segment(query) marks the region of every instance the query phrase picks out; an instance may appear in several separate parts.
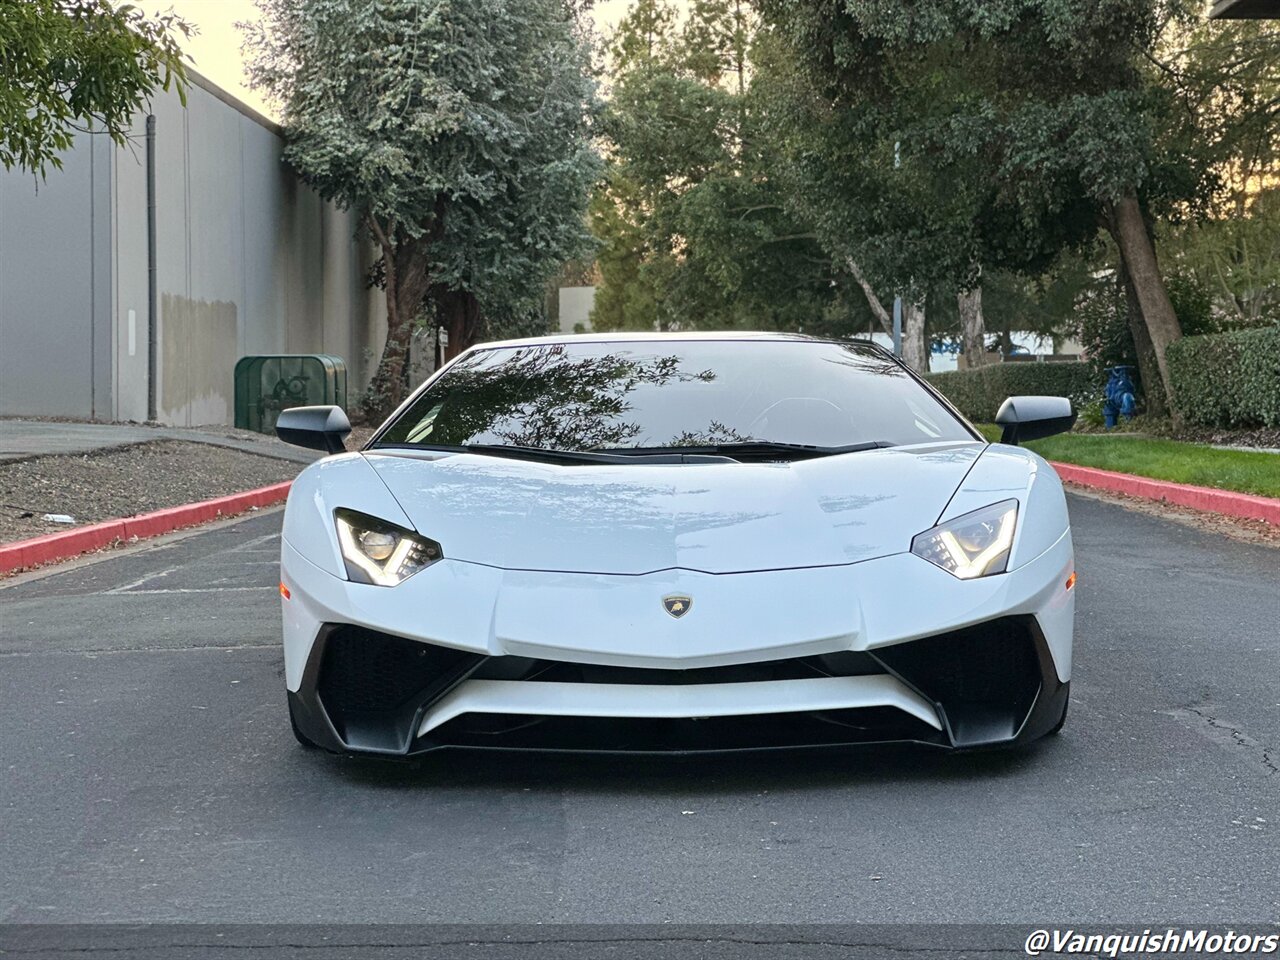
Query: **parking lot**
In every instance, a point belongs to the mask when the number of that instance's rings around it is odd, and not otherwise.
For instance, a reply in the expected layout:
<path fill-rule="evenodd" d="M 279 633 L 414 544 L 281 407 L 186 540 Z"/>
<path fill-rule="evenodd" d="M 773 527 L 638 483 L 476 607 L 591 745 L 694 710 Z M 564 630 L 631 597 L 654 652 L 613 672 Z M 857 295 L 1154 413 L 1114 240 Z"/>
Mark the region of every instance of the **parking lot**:
<path fill-rule="evenodd" d="M 11 922 L 154 921 L 694 923 L 908 921 L 1266 922 L 1280 907 L 1280 553 L 1101 502 L 1072 496 L 1080 585 L 1071 715 L 1062 736 L 1016 754 L 948 755 L 913 749 L 680 760 L 441 754 L 411 764 L 344 759 L 299 749 L 289 730 L 283 689 L 276 564 L 281 513 L 276 511 L 0 587 L 0 860 L 0 919 Z"/>

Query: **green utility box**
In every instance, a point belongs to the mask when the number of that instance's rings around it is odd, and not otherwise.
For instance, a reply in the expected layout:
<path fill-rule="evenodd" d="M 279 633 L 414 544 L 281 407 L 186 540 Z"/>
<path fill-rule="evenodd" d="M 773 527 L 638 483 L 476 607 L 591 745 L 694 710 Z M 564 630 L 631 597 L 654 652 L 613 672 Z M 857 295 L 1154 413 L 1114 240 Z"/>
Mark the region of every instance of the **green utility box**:
<path fill-rule="evenodd" d="M 330 404 L 347 408 L 347 372 L 345 363 L 340 357 L 320 354 L 244 356 L 235 365 L 235 427 L 263 433 L 271 433 L 281 410 L 292 407 Z"/>

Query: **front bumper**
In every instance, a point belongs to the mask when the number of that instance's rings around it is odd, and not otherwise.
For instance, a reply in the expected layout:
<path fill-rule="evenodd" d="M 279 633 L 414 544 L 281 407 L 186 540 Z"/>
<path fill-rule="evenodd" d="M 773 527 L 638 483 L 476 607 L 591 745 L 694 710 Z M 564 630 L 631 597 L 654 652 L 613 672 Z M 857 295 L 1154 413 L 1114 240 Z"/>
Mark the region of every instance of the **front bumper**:
<path fill-rule="evenodd" d="M 944 748 L 976 748 L 1026 742 L 1046 734 L 1060 718 L 1069 686 L 1058 678 L 1047 642 L 1033 616 L 1007 618 L 871 652 L 848 652 L 719 668 L 672 671 L 609 667 L 508 657 L 489 658 L 345 625 L 326 625 L 315 643 L 299 690 L 288 693 L 296 725 L 307 739 L 330 751 L 407 756 L 450 747 L 674 753 L 908 741 Z"/>
<path fill-rule="evenodd" d="M 691 752 L 906 741 L 963 749 L 1030 741 L 1051 730 L 1063 712 L 1070 676 L 1074 592 L 1065 586 L 1074 561 L 1068 532 L 1040 556 L 1005 575 L 965 583 L 908 554 L 843 567 L 714 576 L 684 570 L 625 577 L 505 571 L 445 560 L 393 589 L 349 583 L 322 572 L 285 543 L 282 574 L 293 598 L 284 602 L 286 677 L 295 723 L 306 738 L 329 750 L 403 756 L 449 747 L 558 750 Z M 696 598 L 689 616 L 672 621 L 656 602 L 663 594 L 679 592 Z"/>

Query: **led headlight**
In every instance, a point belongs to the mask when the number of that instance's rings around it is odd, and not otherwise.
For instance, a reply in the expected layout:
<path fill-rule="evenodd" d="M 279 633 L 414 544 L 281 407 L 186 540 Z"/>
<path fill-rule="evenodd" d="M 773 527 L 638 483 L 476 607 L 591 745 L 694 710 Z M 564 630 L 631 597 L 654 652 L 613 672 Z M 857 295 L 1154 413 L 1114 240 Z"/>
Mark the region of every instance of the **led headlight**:
<path fill-rule="evenodd" d="M 918 535 L 912 541 L 911 552 L 933 563 L 961 579 L 970 579 L 1006 572 L 1016 524 L 1018 500 L 1006 500 L 957 517 Z"/>
<path fill-rule="evenodd" d="M 334 512 L 338 538 L 349 579 L 355 582 L 386 586 L 397 585 L 442 557 L 442 550 L 438 543 L 397 525 L 352 510 L 340 509 Z"/>

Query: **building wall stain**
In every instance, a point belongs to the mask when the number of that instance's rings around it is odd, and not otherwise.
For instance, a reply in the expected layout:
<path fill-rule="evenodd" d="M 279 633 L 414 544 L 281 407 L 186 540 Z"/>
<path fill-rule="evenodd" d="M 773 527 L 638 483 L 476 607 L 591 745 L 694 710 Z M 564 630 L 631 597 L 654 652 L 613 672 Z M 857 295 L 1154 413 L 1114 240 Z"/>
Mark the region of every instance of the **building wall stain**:
<path fill-rule="evenodd" d="M 164 421 L 193 425 L 231 422 L 234 397 L 233 369 L 238 356 L 237 346 L 238 310 L 235 302 L 198 300 L 171 293 L 163 293 L 161 299 L 160 324 L 161 363 L 160 368 L 160 407 Z"/>

